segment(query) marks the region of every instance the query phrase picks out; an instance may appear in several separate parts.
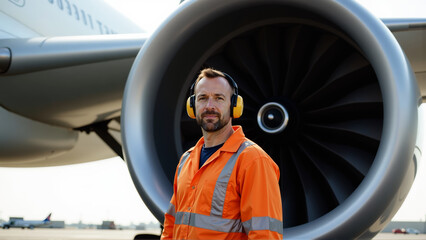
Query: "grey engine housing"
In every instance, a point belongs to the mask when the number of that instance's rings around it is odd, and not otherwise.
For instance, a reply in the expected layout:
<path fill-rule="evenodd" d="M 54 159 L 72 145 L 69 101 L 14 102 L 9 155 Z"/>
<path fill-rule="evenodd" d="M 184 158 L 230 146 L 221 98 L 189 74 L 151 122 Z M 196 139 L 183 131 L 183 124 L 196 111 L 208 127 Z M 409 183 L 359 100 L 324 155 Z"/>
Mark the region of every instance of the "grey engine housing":
<path fill-rule="evenodd" d="M 228 0 L 224 1 L 191 1 L 183 3 L 144 44 L 134 63 L 125 88 L 122 112 L 122 134 L 126 159 L 134 182 L 143 200 L 161 223 L 171 198 L 174 173 L 181 154 L 198 140 L 201 133 L 195 122 L 187 117 L 184 109 L 189 87 L 201 68 L 208 66 L 225 71 L 236 79 L 245 102 L 244 116 L 232 123 L 243 126 L 246 135 L 265 149 L 279 166 L 281 171 L 280 183 L 283 201 L 284 237 L 299 239 L 326 238 L 371 238 L 383 229 L 400 207 L 414 180 L 419 150 L 415 147 L 419 98 L 417 84 L 409 63 L 394 37 L 384 24 L 353 1 L 265 0 Z M 280 103 L 289 114 L 288 124 L 283 131 L 270 133 L 264 131 L 258 122 L 259 109 L 271 102 Z M 264 123 L 272 129 L 280 125 L 279 110 L 276 122 Z"/>

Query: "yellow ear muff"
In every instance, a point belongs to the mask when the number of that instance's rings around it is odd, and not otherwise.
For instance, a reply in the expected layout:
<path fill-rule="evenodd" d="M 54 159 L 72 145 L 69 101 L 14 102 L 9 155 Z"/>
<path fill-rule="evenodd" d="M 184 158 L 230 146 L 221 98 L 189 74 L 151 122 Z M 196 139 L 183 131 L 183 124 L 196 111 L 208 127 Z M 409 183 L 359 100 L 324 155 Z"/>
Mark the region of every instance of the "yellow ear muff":
<path fill-rule="evenodd" d="M 233 108 L 233 118 L 237 118 L 241 117 L 241 116 L 243 113 L 243 105 L 244 107 L 243 98 L 239 95 L 238 94 L 236 106 L 234 107 Z"/>
<path fill-rule="evenodd" d="M 190 118 L 194 119 L 196 118 L 195 115 L 193 107 L 191 107 L 191 97 L 188 97 L 186 105 L 187 113 Z"/>

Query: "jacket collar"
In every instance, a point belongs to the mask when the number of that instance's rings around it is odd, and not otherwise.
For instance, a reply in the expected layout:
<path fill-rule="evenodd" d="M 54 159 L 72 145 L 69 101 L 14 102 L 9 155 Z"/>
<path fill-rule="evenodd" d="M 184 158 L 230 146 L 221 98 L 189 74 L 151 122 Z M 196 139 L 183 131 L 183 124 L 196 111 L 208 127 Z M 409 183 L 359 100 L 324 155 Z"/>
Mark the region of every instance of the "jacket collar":
<path fill-rule="evenodd" d="M 233 152 L 237 152 L 241 144 L 245 139 L 245 135 L 241 126 L 237 125 L 232 127 L 234 131 L 234 133 L 226 140 L 224 145 L 218 150 L 222 151 Z M 199 148 L 200 150 L 204 143 L 204 137 L 201 137 L 199 141 L 198 141 L 196 145 L 188 150 L 190 152 L 194 150 L 194 148 Z"/>

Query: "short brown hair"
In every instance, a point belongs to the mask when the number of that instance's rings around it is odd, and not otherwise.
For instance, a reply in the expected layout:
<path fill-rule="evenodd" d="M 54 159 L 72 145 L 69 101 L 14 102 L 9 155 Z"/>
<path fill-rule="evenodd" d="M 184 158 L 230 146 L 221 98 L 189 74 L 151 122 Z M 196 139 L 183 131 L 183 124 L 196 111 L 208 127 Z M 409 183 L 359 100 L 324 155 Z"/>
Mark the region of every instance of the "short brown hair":
<path fill-rule="evenodd" d="M 220 71 L 216 70 L 212 68 L 206 68 L 202 70 L 198 76 L 196 81 L 195 84 L 196 85 L 201 79 L 205 77 L 209 78 L 222 77 L 226 78 L 224 74 Z"/>
<path fill-rule="evenodd" d="M 201 71 L 193 85 L 194 94 L 196 86 L 201 79 L 205 77 L 208 78 L 222 77 L 226 79 L 232 90 L 233 93 L 235 90 L 233 84 L 231 84 L 230 79 L 228 79 L 224 73 L 220 71 L 209 67 L 202 70 Z"/>

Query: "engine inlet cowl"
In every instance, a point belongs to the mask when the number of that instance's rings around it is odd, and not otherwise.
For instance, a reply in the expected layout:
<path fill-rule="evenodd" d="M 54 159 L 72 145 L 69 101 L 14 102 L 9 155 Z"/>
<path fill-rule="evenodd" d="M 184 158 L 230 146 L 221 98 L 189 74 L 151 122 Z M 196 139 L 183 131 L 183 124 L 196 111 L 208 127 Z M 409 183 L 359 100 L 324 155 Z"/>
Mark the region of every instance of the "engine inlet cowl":
<path fill-rule="evenodd" d="M 246 136 L 257 143 L 274 159 L 281 171 L 280 185 L 283 203 L 284 231 L 286 238 L 306 239 L 321 238 L 371 238 L 383 229 L 399 208 L 411 185 L 415 171 L 413 156 L 417 126 L 418 88 L 409 64 L 393 36 L 383 23 L 354 1 L 268 0 L 193 1 L 185 3 L 171 15 L 144 45 L 135 61 L 127 82 L 123 101 L 122 124 L 125 155 L 134 182 L 143 200 L 161 223 L 173 192 L 172 184 L 177 164 L 182 153 L 194 145 L 201 136 L 201 132 L 195 121 L 187 117 L 185 108 L 190 86 L 202 68 L 212 67 L 230 74 L 239 86 L 239 93 L 244 99 L 244 115 L 240 118 L 233 120 L 233 124 L 242 125 Z"/>

